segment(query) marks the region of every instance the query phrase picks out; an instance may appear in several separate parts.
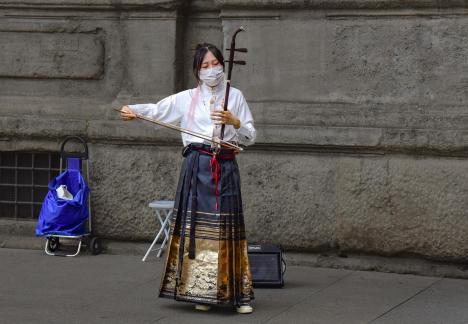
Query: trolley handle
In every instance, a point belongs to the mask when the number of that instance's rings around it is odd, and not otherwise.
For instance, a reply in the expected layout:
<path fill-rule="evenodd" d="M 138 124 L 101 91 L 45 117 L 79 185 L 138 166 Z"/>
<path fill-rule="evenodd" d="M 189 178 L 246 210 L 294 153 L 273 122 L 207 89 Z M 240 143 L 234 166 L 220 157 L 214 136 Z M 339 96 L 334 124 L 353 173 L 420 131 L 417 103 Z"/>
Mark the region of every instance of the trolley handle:
<path fill-rule="evenodd" d="M 89 156 L 88 150 L 88 146 L 86 142 L 82 137 L 76 136 L 67 136 L 64 140 L 61 145 L 60 152 L 60 156 L 63 158 L 74 157 L 78 157 L 82 159 L 83 160 L 87 160 Z M 75 140 L 80 141 L 84 149 L 84 151 L 80 152 L 66 152 L 65 149 L 65 144 L 71 140 Z"/>

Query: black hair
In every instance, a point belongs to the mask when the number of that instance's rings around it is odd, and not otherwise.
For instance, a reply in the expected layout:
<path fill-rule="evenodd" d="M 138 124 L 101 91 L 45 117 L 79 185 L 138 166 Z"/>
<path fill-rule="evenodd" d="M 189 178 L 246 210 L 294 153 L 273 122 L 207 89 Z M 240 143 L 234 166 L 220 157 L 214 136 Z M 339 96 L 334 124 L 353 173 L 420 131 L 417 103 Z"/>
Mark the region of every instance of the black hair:
<path fill-rule="evenodd" d="M 209 43 L 201 43 L 203 44 L 198 44 L 195 49 L 194 59 L 193 60 L 193 72 L 195 77 L 197 81 L 197 83 L 200 83 L 199 72 L 200 72 L 203 61 L 204 58 L 207 52 L 210 51 L 224 68 L 225 64 L 224 63 L 224 58 L 222 53 L 216 46 Z"/>

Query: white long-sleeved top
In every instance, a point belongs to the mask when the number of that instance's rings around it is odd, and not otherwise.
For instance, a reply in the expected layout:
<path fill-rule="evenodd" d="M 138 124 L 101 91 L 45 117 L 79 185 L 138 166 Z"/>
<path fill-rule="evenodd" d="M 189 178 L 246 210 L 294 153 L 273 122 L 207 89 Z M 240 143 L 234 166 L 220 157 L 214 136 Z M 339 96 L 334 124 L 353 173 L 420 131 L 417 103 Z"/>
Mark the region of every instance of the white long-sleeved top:
<path fill-rule="evenodd" d="M 205 135 L 211 137 L 213 134 L 214 123 L 210 117 L 210 106 L 222 111 L 222 105 L 225 93 L 225 87 L 223 83 L 222 85 L 212 88 L 205 85 L 201 85 L 198 91 L 196 88 L 183 91 L 165 98 L 154 104 L 138 104 L 128 105 L 135 113 L 164 122 L 172 124 L 176 124 L 180 122 L 180 126 Z M 228 110 L 239 119 L 241 125 L 239 129 L 235 129 L 232 125 L 225 125 L 224 141 L 235 141 L 249 146 L 255 142 L 256 134 L 253 118 L 247 103 L 241 91 L 231 86 L 228 104 Z M 182 139 L 184 146 L 193 143 L 203 143 L 203 139 L 182 133 Z M 190 113 L 193 96 L 197 99 L 194 103 L 194 109 Z"/>

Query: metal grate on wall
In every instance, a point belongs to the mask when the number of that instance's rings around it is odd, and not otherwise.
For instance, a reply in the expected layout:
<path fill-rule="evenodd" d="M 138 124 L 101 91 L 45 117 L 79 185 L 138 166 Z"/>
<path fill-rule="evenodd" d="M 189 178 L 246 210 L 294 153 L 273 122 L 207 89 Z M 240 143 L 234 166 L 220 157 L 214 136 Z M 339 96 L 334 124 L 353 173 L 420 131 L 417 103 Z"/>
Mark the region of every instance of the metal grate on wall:
<path fill-rule="evenodd" d="M 47 152 L 49 153 L 4 152 L 0 152 L 0 218 L 21 219 L 37 219 L 44 199 L 48 191 L 48 182 L 59 174 L 60 162 L 60 157 L 59 153 Z"/>

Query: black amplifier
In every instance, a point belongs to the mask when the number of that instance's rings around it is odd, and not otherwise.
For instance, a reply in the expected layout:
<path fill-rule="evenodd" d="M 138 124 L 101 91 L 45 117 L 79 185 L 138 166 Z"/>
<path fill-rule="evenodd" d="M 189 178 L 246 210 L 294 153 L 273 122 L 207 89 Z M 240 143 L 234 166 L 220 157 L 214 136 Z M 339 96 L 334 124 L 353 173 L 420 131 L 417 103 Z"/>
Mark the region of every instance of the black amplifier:
<path fill-rule="evenodd" d="M 282 252 L 280 247 L 274 245 L 262 244 L 258 245 L 254 244 L 248 244 L 248 255 L 251 269 L 253 284 L 254 287 L 263 287 L 280 288 L 284 286 L 284 281 L 283 277 L 285 269 L 285 263 L 282 256 Z"/>

